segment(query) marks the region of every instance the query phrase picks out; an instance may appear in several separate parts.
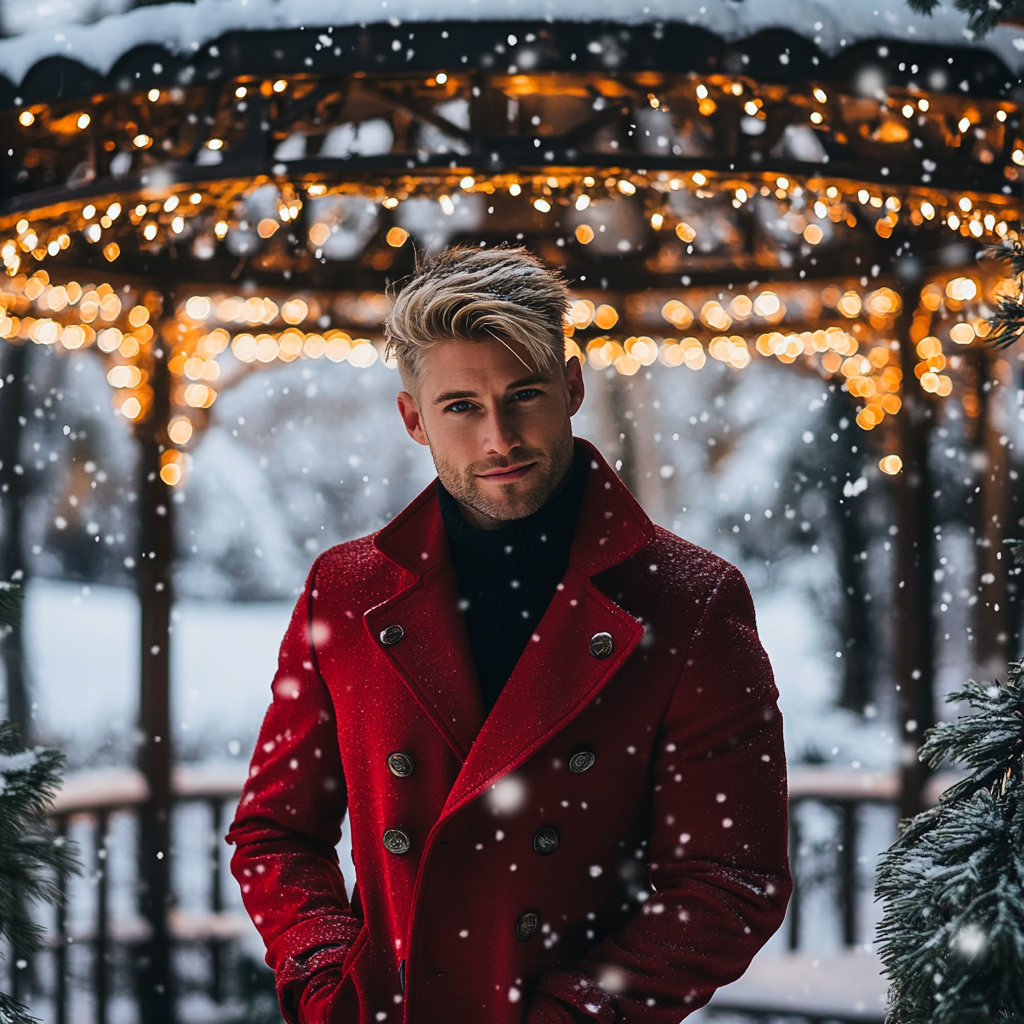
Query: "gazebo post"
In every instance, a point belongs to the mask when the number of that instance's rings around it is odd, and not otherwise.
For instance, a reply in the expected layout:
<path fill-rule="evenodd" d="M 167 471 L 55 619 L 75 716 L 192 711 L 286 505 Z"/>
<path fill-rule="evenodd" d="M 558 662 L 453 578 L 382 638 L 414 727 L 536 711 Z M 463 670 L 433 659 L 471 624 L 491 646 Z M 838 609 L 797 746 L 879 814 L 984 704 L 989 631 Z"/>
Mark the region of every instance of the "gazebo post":
<path fill-rule="evenodd" d="M 139 511 L 140 537 L 137 580 L 141 617 L 140 731 L 139 766 L 148 786 L 148 799 L 141 809 L 139 825 L 139 888 L 140 908 L 149 928 L 149 936 L 140 949 L 136 966 L 142 1024 L 172 1024 L 176 1019 L 169 922 L 171 887 L 172 749 L 170 711 L 170 629 L 172 602 L 174 542 L 172 492 L 160 475 L 162 453 L 167 443 L 167 426 L 170 416 L 170 378 L 166 340 L 158 332 L 154 339 L 150 382 L 154 399 L 148 416 L 138 425 L 139 459 Z"/>
<path fill-rule="evenodd" d="M 923 792 L 928 773 L 927 766 L 918 760 L 917 752 L 924 730 L 934 722 L 934 639 L 933 590 L 934 539 L 929 450 L 934 411 L 911 375 L 918 358 L 910 334 L 911 318 L 920 298 L 917 285 L 904 289 L 902 313 L 895 326 L 898 332 L 903 373 L 902 408 L 897 420 L 903 471 L 894 480 L 896 491 L 896 595 L 898 708 L 901 733 L 899 810 L 902 817 L 912 817 L 923 809 Z"/>
<path fill-rule="evenodd" d="M 29 341 L 7 346 L 6 358 L 0 360 L 0 374 L 3 378 L 3 389 L 0 393 L 0 493 L 5 512 L 3 545 L 0 549 L 0 581 L 10 581 L 17 573 L 20 584 L 24 587 L 27 564 L 24 555 L 23 529 L 24 509 L 27 488 L 20 453 L 26 409 L 25 377 L 28 370 Z M 10 627 L 8 634 L 0 642 L 0 653 L 3 659 L 7 706 L 6 715 L 18 728 L 25 743 L 31 742 L 32 735 L 24 652 L 24 625 L 19 622 Z"/>

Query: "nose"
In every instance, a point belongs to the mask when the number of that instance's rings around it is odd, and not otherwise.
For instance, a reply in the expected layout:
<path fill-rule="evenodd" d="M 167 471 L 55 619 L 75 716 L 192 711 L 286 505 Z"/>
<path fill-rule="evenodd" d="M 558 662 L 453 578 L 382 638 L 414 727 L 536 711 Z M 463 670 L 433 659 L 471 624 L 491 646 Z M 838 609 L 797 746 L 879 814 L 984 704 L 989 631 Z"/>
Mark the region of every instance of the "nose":
<path fill-rule="evenodd" d="M 513 419 L 503 407 L 499 405 L 488 413 L 486 420 L 483 441 L 484 450 L 487 455 L 504 457 L 521 444 L 521 438 L 514 424 Z"/>

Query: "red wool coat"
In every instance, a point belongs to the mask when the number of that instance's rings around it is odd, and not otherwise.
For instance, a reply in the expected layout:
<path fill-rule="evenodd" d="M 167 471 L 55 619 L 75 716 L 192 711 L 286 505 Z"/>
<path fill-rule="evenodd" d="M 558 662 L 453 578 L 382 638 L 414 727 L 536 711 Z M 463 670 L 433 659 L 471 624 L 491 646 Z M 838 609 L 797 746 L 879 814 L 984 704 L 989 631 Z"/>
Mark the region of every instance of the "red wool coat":
<path fill-rule="evenodd" d="M 791 887 L 787 863 L 787 799 L 782 727 L 771 670 L 757 636 L 750 595 L 738 570 L 714 555 L 655 527 L 595 449 L 567 574 L 489 716 L 485 717 L 434 484 L 377 535 L 337 546 L 317 559 L 283 642 L 273 693 L 229 840 L 237 846 L 231 862 L 247 908 L 264 938 L 287 1020 L 304 1024 L 557 1024 L 593 1020 L 608 1024 L 675 1024 L 739 975 L 782 920 Z M 334 850 L 348 809 L 358 888 L 348 898 Z"/>

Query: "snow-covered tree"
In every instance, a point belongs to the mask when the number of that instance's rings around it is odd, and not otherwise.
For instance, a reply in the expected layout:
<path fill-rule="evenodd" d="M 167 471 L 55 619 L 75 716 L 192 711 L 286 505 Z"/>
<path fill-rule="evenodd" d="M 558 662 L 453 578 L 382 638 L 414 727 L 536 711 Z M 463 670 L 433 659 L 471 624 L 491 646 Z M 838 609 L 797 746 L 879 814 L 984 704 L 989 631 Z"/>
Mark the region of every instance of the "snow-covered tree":
<path fill-rule="evenodd" d="M 970 682 L 947 700 L 968 702 L 974 713 L 938 725 L 927 733 L 919 756 L 934 768 L 946 760 L 963 765 L 970 773 L 944 793 L 938 806 L 902 824 L 900 838 L 880 859 L 875 896 L 884 902 L 884 915 L 878 930 L 883 962 L 891 981 L 891 1002 L 886 1024 L 986 1024 L 1024 1021 L 1024 845 L 1024 663 L 1013 663 L 1004 685 Z"/>
<path fill-rule="evenodd" d="M 59 884 L 77 867 L 74 853 L 46 820 L 46 812 L 60 782 L 63 756 L 55 750 L 24 749 L 18 731 L 10 722 L 0 720 L 0 936 L 17 958 L 28 956 L 42 948 L 43 932 L 31 913 L 36 902 L 56 902 L 60 891 Z M 12 624 L 19 613 L 20 590 L 9 585 L 0 585 L 0 630 Z M 29 1024 L 33 1019 L 24 1006 L 11 996 L 0 992 L 0 1024 Z"/>
<path fill-rule="evenodd" d="M 989 318 L 990 330 L 985 339 L 999 348 L 1004 348 L 1016 342 L 1024 333 L 1024 288 L 1021 284 L 1021 276 L 1024 272 L 1024 243 L 1017 239 L 1007 238 L 1002 242 L 986 249 L 987 257 L 1008 262 L 1014 279 L 1014 284 L 999 296 L 995 311 Z"/>
<path fill-rule="evenodd" d="M 1024 15 L 1024 0 L 953 0 L 952 7 L 968 15 L 968 28 L 981 37 L 1001 24 L 1017 24 Z M 907 0 L 908 7 L 917 12 L 930 14 L 940 6 L 941 0 Z"/>
<path fill-rule="evenodd" d="M 20 617 L 22 592 L 20 586 L 0 581 L 0 640 L 4 636 L 7 630 L 15 626 Z"/>

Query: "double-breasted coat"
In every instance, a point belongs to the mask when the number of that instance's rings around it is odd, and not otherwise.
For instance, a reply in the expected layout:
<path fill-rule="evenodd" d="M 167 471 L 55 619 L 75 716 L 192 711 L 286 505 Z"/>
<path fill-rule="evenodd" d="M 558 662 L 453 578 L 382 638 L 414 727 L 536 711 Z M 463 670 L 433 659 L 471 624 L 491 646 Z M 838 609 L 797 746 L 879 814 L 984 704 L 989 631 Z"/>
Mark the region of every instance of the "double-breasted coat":
<path fill-rule="evenodd" d="M 781 923 L 791 887 L 787 863 L 787 793 L 781 721 L 771 669 L 757 636 L 751 598 L 738 570 L 709 552 L 656 528 L 594 448 L 568 571 L 490 714 L 485 716 L 434 484 L 376 535 L 337 546 L 316 559 L 284 640 L 272 695 L 228 842 L 237 844 L 231 865 L 249 912 L 265 941 L 286 1018 L 306 1024 L 551 1024 L 584 1021 L 674 1024 L 743 972 L 753 955 Z M 348 896 L 334 850 L 347 809 L 358 887 Z"/>

